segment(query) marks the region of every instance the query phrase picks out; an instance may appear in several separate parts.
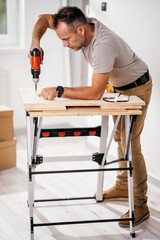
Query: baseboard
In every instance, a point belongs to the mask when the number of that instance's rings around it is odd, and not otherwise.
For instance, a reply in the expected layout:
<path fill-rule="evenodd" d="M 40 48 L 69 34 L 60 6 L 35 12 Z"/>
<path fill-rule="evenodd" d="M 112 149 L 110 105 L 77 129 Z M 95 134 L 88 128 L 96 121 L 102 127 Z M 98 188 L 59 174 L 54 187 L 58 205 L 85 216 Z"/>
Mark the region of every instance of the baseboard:
<path fill-rule="evenodd" d="M 160 179 L 150 174 L 148 174 L 148 183 L 151 184 L 156 187 L 160 189 Z"/>

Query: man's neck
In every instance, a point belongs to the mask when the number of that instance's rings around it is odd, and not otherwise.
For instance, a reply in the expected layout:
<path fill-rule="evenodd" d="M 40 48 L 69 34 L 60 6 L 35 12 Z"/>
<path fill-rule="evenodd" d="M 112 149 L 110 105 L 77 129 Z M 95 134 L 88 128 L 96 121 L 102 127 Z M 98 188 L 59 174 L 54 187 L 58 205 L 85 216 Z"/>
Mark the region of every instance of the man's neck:
<path fill-rule="evenodd" d="M 95 27 L 96 26 L 92 23 L 89 23 L 87 27 L 86 28 L 86 37 L 84 45 L 85 48 L 88 44 L 89 46 L 89 44 L 91 41 L 94 35 Z"/>

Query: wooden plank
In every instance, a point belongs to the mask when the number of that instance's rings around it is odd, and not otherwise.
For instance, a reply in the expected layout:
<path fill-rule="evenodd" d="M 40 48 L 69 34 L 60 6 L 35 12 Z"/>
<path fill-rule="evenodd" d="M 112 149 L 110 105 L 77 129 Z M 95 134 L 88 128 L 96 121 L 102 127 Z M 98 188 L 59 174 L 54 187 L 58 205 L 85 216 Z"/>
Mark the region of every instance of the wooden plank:
<path fill-rule="evenodd" d="M 58 116 L 88 116 L 101 115 L 105 116 L 114 115 L 141 115 L 142 113 L 142 111 L 138 109 L 122 110 L 115 110 L 111 109 L 107 110 L 102 110 L 99 108 L 94 107 L 90 108 L 86 108 L 80 107 L 74 108 L 70 107 L 72 108 L 67 108 L 67 110 L 63 111 L 60 110 L 56 111 L 29 111 L 30 116 L 35 117 L 41 117 Z"/>
<path fill-rule="evenodd" d="M 25 111 L 31 111 L 36 110 L 34 111 L 45 110 L 66 110 L 68 106 L 69 107 L 94 107 L 98 107 L 102 109 L 110 110 L 112 109 L 116 110 L 118 109 L 122 111 L 122 110 L 129 109 L 141 109 L 142 106 L 145 105 L 144 101 L 143 101 L 136 96 L 130 96 L 130 101 L 128 102 L 105 102 L 103 99 L 99 100 L 81 100 L 67 99 L 61 98 L 59 99 L 57 98 L 53 100 L 45 100 L 42 98 L 38 97 L 34 90 L 35 89 L 27 88 L 23 88 L 18 91 L 20 91 L 20 95 L 23 106 Z"/>

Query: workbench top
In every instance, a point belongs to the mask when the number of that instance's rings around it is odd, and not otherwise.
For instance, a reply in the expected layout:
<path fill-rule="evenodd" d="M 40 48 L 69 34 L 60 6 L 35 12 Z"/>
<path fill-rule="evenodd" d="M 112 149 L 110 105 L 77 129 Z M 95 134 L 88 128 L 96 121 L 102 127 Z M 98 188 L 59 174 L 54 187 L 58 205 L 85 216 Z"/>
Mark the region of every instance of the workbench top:
<path fill-rule="evenodd" d="M 133 114 L 137 115 L 141 114 L 141 109 L 145 104 L 146 103 L 136 96 L 130 96 L 130 100 L 127 102 L 106 102 L 102 99 L 98 100 L 78 100 L 61 98 L 57 98 L 53 100 L 45 100 L 42 98 L 37 96 L 37 95 L 34 90 L 35 89 L 27 88 L 23 88 L 19 89 L 21 101 L 23 105 L 24 110 L 30 113 L 30 115 L 35 117 L 44 116 L 68 116 L 91 115 L 133 115 Z M 106 93 L 104 97 L 108 96 Z"/>

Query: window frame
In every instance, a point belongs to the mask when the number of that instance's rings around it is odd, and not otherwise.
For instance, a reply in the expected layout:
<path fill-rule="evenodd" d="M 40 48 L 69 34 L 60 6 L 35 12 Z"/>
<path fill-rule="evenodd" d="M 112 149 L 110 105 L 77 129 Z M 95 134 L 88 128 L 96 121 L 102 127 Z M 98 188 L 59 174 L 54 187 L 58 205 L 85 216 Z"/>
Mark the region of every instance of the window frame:
<path fill-rule="evenodd" d="M 19 47 L 23 45 L 24 45 L 24 39 L 23 34 L 24 36 L 24 31 L 21 29 L 24 29 L 24 0 L 6 0 L 7 16 L 7 34 L 0 34 L 0 49 L 14 47 Z"/>

